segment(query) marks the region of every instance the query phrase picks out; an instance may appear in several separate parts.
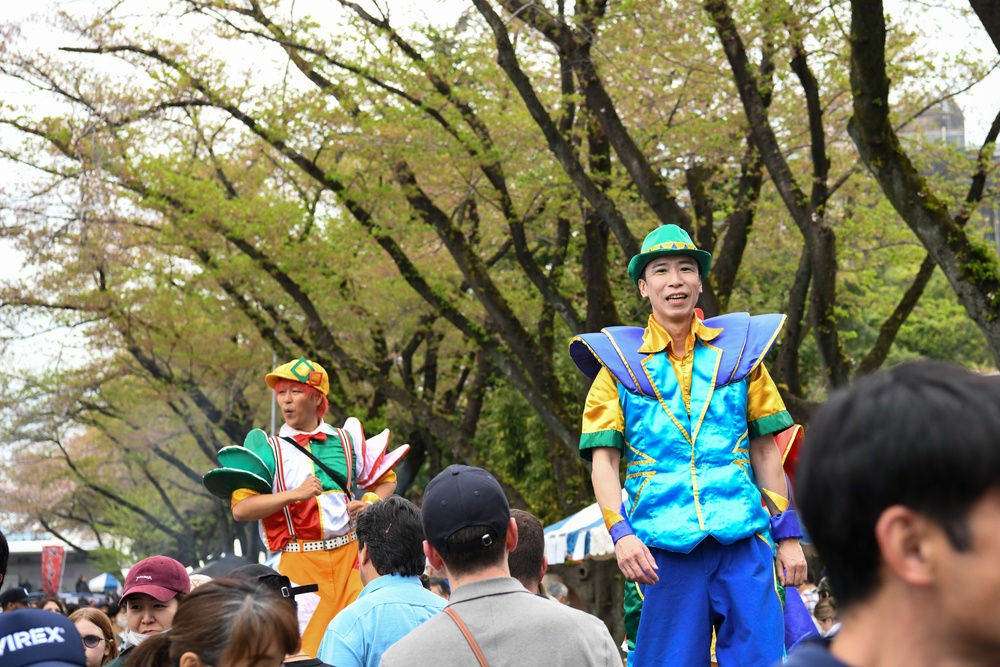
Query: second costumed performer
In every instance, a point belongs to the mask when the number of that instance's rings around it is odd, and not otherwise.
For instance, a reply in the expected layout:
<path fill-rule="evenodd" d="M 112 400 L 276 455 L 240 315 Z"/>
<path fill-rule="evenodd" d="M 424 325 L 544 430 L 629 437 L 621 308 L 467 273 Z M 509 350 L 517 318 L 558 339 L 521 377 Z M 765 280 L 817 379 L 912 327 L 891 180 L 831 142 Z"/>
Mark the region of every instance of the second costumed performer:
<path fill-rule="evenodd" d="M 409 450 L 408 444 L 387 453 L 389 430 L 367 439 L 359 421 L 350 417 L 341 428 L 332 427 L 321 420 L 328 409 L 329 376 L 320 365 L 302 358 L 279 366 L 265 376 L 265 381 L 273 390 L 285 421 L 275 438 L 259 429 L 252 431 L 241 446 L 227 447 L 217 452 L 222 467 L 204 475 L 204 484 L 214 495 L 230 501 L 234 518 L 239 521 L 259 520 L 261 538 L 271 552 L 282 552 L 277 569 L 295 585 L 318 584 L 318 603 L 314 606 L 300 603 L 299 614 L 302 633 L 302 650 L 315 657 L 325 629 L 334 616 L 356 598 L 362 587 L 357 564 L 358 548 L 353 519 L 369 504 L 390 496 L 396 488 L 396 476 L 392 469 Z M 364 492 L 360 499 L 354 497 L 354 487 Z"/>

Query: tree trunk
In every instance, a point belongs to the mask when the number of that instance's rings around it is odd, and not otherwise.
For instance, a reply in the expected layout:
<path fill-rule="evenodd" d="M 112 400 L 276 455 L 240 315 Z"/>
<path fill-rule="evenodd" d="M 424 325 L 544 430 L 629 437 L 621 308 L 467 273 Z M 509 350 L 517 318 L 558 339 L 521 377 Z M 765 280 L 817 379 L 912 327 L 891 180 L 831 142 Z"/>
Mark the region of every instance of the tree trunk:
<path fill-rule="evenodd" d="M 900 144 L 889 118 L 889 80 L 886 73 L 885 52 L 885 24 L 881 0 L 852 0 L 851 57 L 851 78 L 854 114 L 847 127 L 864 163 L 875 177 L 889 201 L 918 238 L 945 276 L 969 316 L 982 329 L 995 363 L 1000 364 L 1000 270 L 994 254 L 987 245 L 972 241 L 948 211 L 947 205 L 932 192 L 928 183 L 917 170 Z"/>

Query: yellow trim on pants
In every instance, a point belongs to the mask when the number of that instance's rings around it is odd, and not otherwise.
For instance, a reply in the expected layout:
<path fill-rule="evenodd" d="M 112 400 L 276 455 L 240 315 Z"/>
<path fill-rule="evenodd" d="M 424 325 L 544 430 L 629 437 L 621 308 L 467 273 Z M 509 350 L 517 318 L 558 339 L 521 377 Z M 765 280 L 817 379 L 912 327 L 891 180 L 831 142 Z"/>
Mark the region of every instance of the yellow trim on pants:
<path fill-rule="evenodd" d="M 320 601 L 302 636 L 302 650 L 311 656 L 316 657 L 320 643 L 327 627 L 336 614 L 356 599 L 363 587 L 357 567 L 358 549 L 356 541 L 332 550 L 292 553 L 283 551 L 277 570 L 287 576 L 294 585 L 317 584 Z"/>

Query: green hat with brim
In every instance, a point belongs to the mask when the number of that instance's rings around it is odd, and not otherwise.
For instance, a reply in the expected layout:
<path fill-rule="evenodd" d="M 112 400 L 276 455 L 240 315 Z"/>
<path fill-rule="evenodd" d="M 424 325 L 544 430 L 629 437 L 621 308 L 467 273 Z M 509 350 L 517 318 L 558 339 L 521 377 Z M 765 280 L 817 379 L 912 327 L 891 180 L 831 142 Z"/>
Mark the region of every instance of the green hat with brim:
<path fill-rule="evenodd" d="M 675 255 L 685 255 L 694 258 L 698 263 L 702 280 L 707 274 L 711 264 L 711 254 L 696 247 L 687 232 L 675 224 L 668 224 L 659 227 L 647 235 L 644 240 L 641 252 L 633 257 L 629 262 L 628 273 L 633 282 L 637 285 L 646 265 L 656 257 Z"/>
<path fill-rule="evenodd" d="M 251 489 L 261 494 L 272 493 L 272 484 L 266 480 L 253 473 L 243 470 L 223 467 L 211 470 L 203 476 L 203 484 L 207 490 L 216 496 L 224 500 L 229 501 L 236 490 L 243 489 Z"/>

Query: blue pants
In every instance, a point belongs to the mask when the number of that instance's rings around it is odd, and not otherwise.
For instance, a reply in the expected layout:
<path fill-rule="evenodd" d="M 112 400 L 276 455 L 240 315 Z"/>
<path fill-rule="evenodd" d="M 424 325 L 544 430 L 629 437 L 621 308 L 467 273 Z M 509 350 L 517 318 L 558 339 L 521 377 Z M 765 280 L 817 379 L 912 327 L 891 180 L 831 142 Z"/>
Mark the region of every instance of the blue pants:
<path fill-rule="evenodd" d="M 776 589 L 773 552 L 770 544 L 759 537 L 753 536 L 725 546 L 709 536 L 687 554 L 651 548 L 658 570 L 659 581 L 654 585 L 642 587 L 644 597 L 632 663 L 637 667 L 660 666 L 697 667 L 709 665 L 712 628 L 716 629 L 716 655 L 720 667 L 768 667 L 784 657 L 782 609 Z"/>

